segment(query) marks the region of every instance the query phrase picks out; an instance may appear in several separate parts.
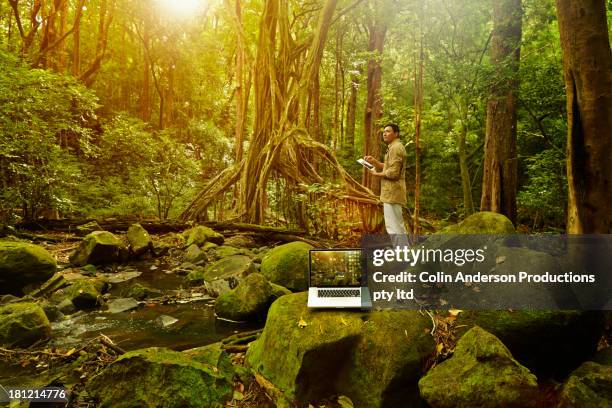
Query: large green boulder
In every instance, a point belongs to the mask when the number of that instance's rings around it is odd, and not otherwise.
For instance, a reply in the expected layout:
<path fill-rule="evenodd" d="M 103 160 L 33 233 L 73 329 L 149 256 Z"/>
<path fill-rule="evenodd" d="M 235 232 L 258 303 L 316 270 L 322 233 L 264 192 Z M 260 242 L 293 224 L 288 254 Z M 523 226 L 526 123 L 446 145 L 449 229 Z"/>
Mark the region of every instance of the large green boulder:
<path fill-rule="evenodd" d="M 186 354 L 163 348 L 154 347 L 125 353 L 88 382 L 86 389 L 90 396 L 97 400 L 97 406 L 104 407 L 205 407 L 225 407 L 227 401 L 232 400 L 232 384 L 215 366 L 197 361 Z"/>
<path fill-rule="evenodd" d="M 231 357 L 227 351 L 223 347 L 223 342 L 218 342 L 216 343 L 210 344 L 203 346 L 182 351 L 183 353 L 193 360 L 205 364 L 215 367 L 217 371 L 223 375 L 231 382 L 234 372 L 234 367 L 231 360 Z"/>
<path fill-rule="evenodd" d="M 56 262 L 52 255 L 46 250 L 39 246 L 27 243 L 7 241 L 0 241 L 0 294 L 9 294 L 22 295 L 23 288 L 27 285 L 36 284 L 40 284 L 52 277 L 56 270 Z"/>
<path fill-rule="evenodd" d="M 303 242 L 297 241 L 275 247 L 266 253 L 262 260 L 260 271 L 270 281 L 285 287 L 293 291 L 303 291 L 308 289 L 309 257 L 309 251 L 315 247 Z"/>
<path fill-rule="evenodd" d="M 584 363 L 570 375 L 563 385 L 560 395 L 559 408 L 612 408 L 612 366 L 598 364 L 590 361 Z"/>
<path fill-rule="evenodd" d="M 92 309 L 100 305 L 101 301 L 101 295 L 108 289 L 108 285 L 104 280 L 97 278 L 86 278 L 76 280 L 69 286 L 63 290 L 65 297 L 71 301 L 77 309 L 82 310 Z"/>
<path fill-rule="evenodd" d="M 211 282 L 220 279 L 226 280 L 239 279 L 255 271 L 255 269 L 252 261 L 249 257 L 242 255 L 234 255 L 219 260 L 203 268 L 199 268 L 195 269 L 186 276 L 186 280 L 189 285 L 194 286 L 203 284 L 204 281 Z"/>
<path fill-rule="evenodd" d="M 0 346 L 5 347 L 27 347 L 40 340 L 46 339 L 50 334 L 51 329 L 49 321 L 45 313 L 41 307 L 34 303 L 11 303 L 0 307 Z"/>
<path fill-rule="evenodd" d="M 474 407 L 489 408 L 503 407 L 510 408 L 519 408 L 535 406 L 538 387 L 536 378 L 529 370 L 518 363 L 501 341 L 491 334 L 478 327 L 473 327 L 459 341 L 452 357 L 433 368 L 418 382 L 422 396 L 432 408 L 470 408 Z"/>
<path fill-rule="evenodd" d="M 149 234 L 140 224 L 137 223 L 130 226 L 127 231 L 127 236 L 130 246 L 132 253 L 136 256 L 142 255 L 151 249 L 153 245 L 152 240 Z"/>
<path fill-rule="evenodd" d="M 216 259 L 220 259 L 231 256 L 236 255 L 246 255 L 252 258 L 254 255 L 251 251 L 245 248 L 239 248 L 225 244 L 214 248 L 212 254 Z"/>
<path fill-rule="evenodd" d="M 205 226 L 198 225 L 194 227 L 183 232 L 183 236 L 186 240 L 186 245 L 189 246 L 195 244 L 199 246 L 203 246 L 207 242 L 211 242 L 219 245 L 223 244 L 224 240 L 224 236 L 210 228 Z"/>
<path fill-rule="evenodd" d="M 334 395 L 344 395 L 350 398 L 356 407 L 382 407 L 415 406 L 420 402 L 417 385 L 423 361 L 435 351 L 435 344 L 429 333 L 432 322 L 417 311 L 394 310 L 366 312 L 334 310 L 312 310 L 307 307 L 307 292 L 281 296 L 270 308 L 264 330 L 260 338 L 250 345 L 246 358 L 248 365 L 280 389 L 288 401 L 306 405 L 310 402 L 316 402 Z"/>
<path fill-rule="evenodd" d="M 516 231 L 511 221 L 505 216 L 498 213 L 484 211 L 470 215 L 458 224 L 452 225 L 445 228 L 438 233 L 447 234 L 514 234 Z"/>
<path fill-rule="evenodd" d="M 117 262 L 120 260 L 125 249 L 123 244 L 118 237 L 111 233 L 106 231 L 94 231 L 83 238 L 81 243 L 70 258 L 70 262 L 77 266 L 83 266 L 89 264 L 97 265 Z"/>
<path fill-rule="evenodd" d="M 459 327 L 457 335 L 460 336 L 473 326 L 479 326 L 499 338 L 508 348 L 516 359 L 523 365 L 539 376 L 548 376 L 552 375 L 558 378 L 563 378 L 571 371 L 595 353 L 600 338 L 603 332 L 603 317 L 601 312 L 586 311 L 525 310 L 507 311 L 481 310 L 479 311 L 465 311 L 459 314 L 456 326 Z"/>
<path fill-rule="evenodd" d="M 215 306 L 215 311 L 218 316 L 229 319 L 240 321 L 254 319 L 263 319 L 272 300 L 272 288 L 270 284 L 264 276 L 258 273 L 253 273 L 241 280 L 237 287 L 219 296 L 216 301 Z"/>

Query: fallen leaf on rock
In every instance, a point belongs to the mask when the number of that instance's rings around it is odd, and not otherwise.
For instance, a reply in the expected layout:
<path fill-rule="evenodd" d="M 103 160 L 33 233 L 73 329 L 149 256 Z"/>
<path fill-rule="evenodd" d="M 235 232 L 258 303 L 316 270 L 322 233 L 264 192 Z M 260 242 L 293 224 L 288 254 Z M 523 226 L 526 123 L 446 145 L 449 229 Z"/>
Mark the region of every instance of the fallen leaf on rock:
<path fill-rule="evenodd" d="M 458 309 L 449 309 L 448 311 L 451 316 L 456 316 L 462 312 L 462 310 Z"/>
<path fill-rule="evenodd" d="M 351 399 L 346 396 L 342 395 L 338 397 L 338 401 L 337 401 L 341 408 L 354 408 L 354 405 Z"/>
<path fill-rule="evenodd" d="M 300 319 L 298 322 L 298 327 L 303 328 L 307 327 L 308 325 L 308 323 L 301 318 Z"/>

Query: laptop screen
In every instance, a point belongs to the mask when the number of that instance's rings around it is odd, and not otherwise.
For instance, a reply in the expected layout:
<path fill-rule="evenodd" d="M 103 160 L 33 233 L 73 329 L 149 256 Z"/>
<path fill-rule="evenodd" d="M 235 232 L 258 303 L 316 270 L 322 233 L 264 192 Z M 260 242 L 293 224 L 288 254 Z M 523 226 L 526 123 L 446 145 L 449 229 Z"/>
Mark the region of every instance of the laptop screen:
<path fill-rule="evenodd" d="M 310 250 L 310 287 L 360 287 L 362 279 L 364 275 L 364 268 L 362 256 L 362 251 L 359 249 L 328 249 L 324 250 Z"/>

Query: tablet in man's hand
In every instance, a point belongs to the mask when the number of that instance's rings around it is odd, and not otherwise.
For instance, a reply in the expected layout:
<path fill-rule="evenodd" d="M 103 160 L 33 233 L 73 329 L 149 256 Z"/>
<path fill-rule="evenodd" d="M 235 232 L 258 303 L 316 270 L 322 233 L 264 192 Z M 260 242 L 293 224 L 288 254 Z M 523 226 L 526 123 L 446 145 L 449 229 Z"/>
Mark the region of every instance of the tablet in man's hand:
<path fill-rule="evenodd" d="M 368 169 L 374 169 L 374 165 L 371 164 L 366 161 L 362 158 L 358 159 L 357 162 Z"/>

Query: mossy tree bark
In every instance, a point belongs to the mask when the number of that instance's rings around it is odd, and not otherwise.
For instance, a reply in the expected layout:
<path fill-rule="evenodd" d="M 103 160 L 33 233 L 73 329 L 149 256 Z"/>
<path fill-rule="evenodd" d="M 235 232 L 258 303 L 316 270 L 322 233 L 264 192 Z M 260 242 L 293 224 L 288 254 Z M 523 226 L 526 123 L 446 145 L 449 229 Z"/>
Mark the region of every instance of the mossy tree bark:
<path fill-rule="evenodd" d="M 481 201 L 481 211 L 491 211 L 504 214 L 515 224 L 516 218 L 517 171 L 516 142 L 516 133 L 517 117 L 516 108 L 518 85 L 518 74 L 522 28 L 522 9 L 520 0 L 501 0 L 494 2 L 493 12 L 494 30 L 491 40 L 491 57 L 497 72 L 497 77 L 487 104 L 487 115 L 486 124 L 484 168 Z"/>
<path fill-rule="evenodd" d="M 610 182 L 612 171 L 610 156 L 612 152 L 612 58 L 607 27 L 605 2 L 601 0 L 557 0 L 557 12 L 563 53 L 567 103 L 568 126 L 567 143 L 568 211 L 567 233 L 610 233 L 612 230 L 610 206 Z"/>

